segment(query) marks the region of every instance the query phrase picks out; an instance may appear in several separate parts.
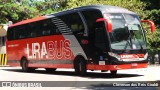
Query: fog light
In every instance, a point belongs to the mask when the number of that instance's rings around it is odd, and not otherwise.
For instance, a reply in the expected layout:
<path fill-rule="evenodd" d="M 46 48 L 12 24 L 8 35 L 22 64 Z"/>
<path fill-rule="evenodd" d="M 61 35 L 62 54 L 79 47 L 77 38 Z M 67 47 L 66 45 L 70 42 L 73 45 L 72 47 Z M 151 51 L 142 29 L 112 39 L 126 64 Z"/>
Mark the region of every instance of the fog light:
<path fill-rule="evenodd" d="M 118 68 L 118 66 L 116 65 L 114 65 L 114 68 Z"/>

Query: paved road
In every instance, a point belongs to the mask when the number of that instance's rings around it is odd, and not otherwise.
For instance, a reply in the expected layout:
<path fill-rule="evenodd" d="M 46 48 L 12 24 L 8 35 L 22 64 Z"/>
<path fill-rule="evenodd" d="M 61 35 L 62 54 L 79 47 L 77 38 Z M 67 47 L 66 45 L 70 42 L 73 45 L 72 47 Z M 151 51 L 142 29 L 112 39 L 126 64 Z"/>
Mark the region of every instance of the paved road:
<path fill-rule="evenodd" d="M 50 90 L 56 89 L 63 90 L 72 90 L 76 89 L 79 90 L 83 89 L 98 90 L 107 90 L 105 89 L 115 90 L 119 89 L 124 90 L 143 90 L 141 89 L 148 90 L 160 90 L 160 88 L 158 87 L 99 87 L 101 86 L 110 85 L 111 83 L 113 84 L 114 82 L 121 81 L 125 81 L 119 83 L 131 83 L 135 81 L 144 81 L 142 82 L 151 81 L 160 81 L 160 66 L 150 66 L 150 67 L 143 69 L 122 70 L 118 71 L 118 72 L 117 76 L 114 76 L 114 77 L 109 74 L 109 72 L 104 72 L 96 71 L 90 72 L 92 71 L 88 71 L 87 75 L 82 77 L 81 76 L 77 76 L 74 74 L 74 70 L 64 69 L 57 69 L 57 71 L 56 72 L 48 73 L 43 69 L 39 69 L 33 72 L 28 73 L 22 72 L 20 67 L 0 67 L 0 81 L 73 81 L 71 82 L 55 82 L 49 83 L 49 82 L 45 85 L 49 85 L 50 84 L 59 86 L 61 85 L 64 87 L 49 87 L 37 88 L 39 87 L 33 88 L 26 88 L 22 87 L 10 88 L 6 87 L 0 88 L 0 90 L 33 90 L 31 89 L 36 90 L 34 89 L 43 90 L 45 89 Z M 101 83 L 105 80 L 107 84 Z M 70 85 L 70 87 L 65 87 L 63 86 L 68 86 L 66 85 Z M 76 86 L 84 86 L 82 87 L 74 87 Z M 83 82 L 83 81 L 87 81 L 88 82 Z"/>

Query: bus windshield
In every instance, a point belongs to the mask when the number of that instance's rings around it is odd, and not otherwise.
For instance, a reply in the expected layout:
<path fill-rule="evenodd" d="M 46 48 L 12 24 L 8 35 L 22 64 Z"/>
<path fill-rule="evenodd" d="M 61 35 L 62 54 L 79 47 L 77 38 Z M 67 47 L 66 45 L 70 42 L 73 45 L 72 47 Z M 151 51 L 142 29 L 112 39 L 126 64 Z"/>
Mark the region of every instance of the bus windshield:
<path fill-rule="evenodd" d="M 136 15 L 128 14 L 113 14 L 115 13 L 109 15 L 110 19 L 111 18 L 113 26 L 113 31 L 110 33 L 109 34 L 110 39 L 111 43 L 111 48 L 114 49 L 124 50 L 127 49 L 146 49 L 146 44 L 144 36 L 144 33 L 138 18 Z"/>

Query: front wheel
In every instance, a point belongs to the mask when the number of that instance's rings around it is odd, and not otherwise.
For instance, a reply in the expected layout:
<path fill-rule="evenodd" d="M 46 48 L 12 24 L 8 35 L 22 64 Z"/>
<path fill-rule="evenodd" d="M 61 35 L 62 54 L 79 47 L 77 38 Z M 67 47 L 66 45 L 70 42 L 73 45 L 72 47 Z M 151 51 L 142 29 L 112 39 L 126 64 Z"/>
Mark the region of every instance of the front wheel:
<path fill-rule="evenodd" d="M 81 76 L 85 75 L 87 70 L 86 69 L 86 64 L 85 59 L 81 58 L 80 58 L 76 60 L 74 65 L 75 69 L 75 73 L 79 75 L 83 75 Z"/>
<path fill-rule="evenodd" d="M 117 74 L 117 70 L 112 70 L 114 71 L 110 71 L 111 75 L 113 75 L 113 76 Z"/>
<path fill-rule="evenodd" d="M 36 68 L 34 68 L 30 67 L 28 71 L 32 72 L 35 71 Z"/>
<path fill-rule="evenodd" d="M 57 69 L 55 68 L 46 68 L 44 69 L 48 72 L 53 72 Z"/>

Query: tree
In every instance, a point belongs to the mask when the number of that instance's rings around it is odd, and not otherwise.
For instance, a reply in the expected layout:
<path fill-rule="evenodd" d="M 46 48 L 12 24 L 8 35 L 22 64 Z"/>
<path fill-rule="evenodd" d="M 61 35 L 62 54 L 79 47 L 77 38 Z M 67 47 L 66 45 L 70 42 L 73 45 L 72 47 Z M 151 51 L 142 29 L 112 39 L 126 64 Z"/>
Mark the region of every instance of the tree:
<path fill-rule="evenodd" d="M 18 4 L 15 0 L 3 0 L 1 1 L 0 2 L 0 11 L 1 9 L 0 16 L 0 23 L 7 23 L 9 21 L 17 22 L 22 20 L 34 17 L 39 15 L 38 12 L 39 11 L 34 8 L 27 6 L 29 5 L 24 4 L 23 6 Z"/>
<path fill-rule="evenodd" d="M 137 13 L 139 15 L 140 15 L 141 18 L 145 18 L 146 16 L 144 12 L 143 11 L 147 5 L 148 4 L 139 0 L 68 0 L 66 8 L 70 9 L 68 8 L 73 8 L 81 6 L 90 5 L 100 4 L 103 5 L 101 4 L 106 5 L 110 5 L 117 6 L 121 7 L 126 8 Z"/>
<path fill-rule="evenodd" d="M 41 0 L 1 0 L 0 3 L 0 11 L 1 9 L 0 16 L 0 23 L 7 23 L 9 21 L 13 21 L 15 23 L 19 21 L 24 20 L 26 19 L 35 17 L 48 14 L 53 13 L 59 11 L 63 9 L 63 8 L 58 6 L 63 5 L 64 5 L 65 0 L 43 0 L 45 1 Z"/>

